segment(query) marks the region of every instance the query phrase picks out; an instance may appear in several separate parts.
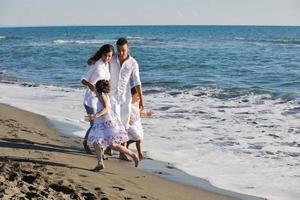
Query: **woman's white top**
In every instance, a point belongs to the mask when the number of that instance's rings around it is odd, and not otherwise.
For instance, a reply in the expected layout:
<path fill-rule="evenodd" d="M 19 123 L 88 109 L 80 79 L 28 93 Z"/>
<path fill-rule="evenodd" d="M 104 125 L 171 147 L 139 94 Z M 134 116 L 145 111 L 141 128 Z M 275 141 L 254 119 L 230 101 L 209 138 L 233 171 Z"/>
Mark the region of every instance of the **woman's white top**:
<path fill-rule="evenodd" d="M 94 85 L 95 85 L 98 80 L 108 80 L 110 79 L 109 64 L 105 64 L 102 60 L 103 59 L 99 59 L 96 63 L 90 66 L 88 70 L 82 78 L 81 80 L 83 80 L 83 79 L 89 82 Z M 97 107 L 97 103 L 98 99 L 93 91 L 90 90 L 86 85 L 86 89 L 83 104 L 96 109 Z"/>

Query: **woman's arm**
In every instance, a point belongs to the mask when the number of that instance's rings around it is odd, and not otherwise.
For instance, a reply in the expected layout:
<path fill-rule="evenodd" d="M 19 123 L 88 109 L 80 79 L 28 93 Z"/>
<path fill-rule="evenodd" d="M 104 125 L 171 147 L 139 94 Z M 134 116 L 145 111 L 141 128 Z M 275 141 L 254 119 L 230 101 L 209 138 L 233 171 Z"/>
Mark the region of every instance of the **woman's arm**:
<path fill-rule="evenodd" d="M 90 66 L 88 70 L 81 79 L 81 83 L 86 86 L 88 86 L 91 91 L 95 91 L 95 86 L 91 83 L 90 82 L 91 79 L 93 74 L 94 74 L 95 70 L 95 67 L 94 66 Z"/>
<path fill-rule="evenodd" d="M 84 79 L 82 79 L 81 83 L 86 86 L 88 86 L 91 91 L 95 91 L 95 86 L 86 80 Z"/>

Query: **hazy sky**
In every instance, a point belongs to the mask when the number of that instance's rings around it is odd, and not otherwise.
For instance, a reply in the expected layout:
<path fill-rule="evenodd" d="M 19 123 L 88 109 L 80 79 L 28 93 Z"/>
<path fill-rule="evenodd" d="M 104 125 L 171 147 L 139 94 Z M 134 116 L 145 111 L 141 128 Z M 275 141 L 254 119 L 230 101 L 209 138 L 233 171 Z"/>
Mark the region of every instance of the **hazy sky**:
<path fill-rule="evenodd" d="M 178 24 L 205 25 L 209 24 L 232 25 L 296 25 L 300 26 L 300 0 L 117 0 L 54 0 L 0 0 L 0 26 L 20 26 L 75 25 L 127 25 Z"/>

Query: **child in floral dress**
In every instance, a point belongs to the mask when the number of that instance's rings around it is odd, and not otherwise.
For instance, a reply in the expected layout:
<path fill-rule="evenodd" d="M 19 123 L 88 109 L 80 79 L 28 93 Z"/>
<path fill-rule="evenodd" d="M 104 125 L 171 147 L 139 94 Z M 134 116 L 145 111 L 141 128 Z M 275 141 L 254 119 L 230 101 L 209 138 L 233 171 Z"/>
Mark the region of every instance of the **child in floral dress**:
<path fill-rule="evenodd" d="M 89 134 L 87 141 L 88 145 L 94 147 L 96 152 L 98 164 L 94 169 L 94 171 L 98 171 L 104 168 L 103 155 L 103 151 L 106 147 L 110 147 L 111 149 L 116 150 L 127 155 L 133 159 L 137 168 L 139 163 L 139 159 L 137 155 L 125 147 L 120 144 L 124 143 L 128 141 L 128 136 L 120 120 L 115 117 L 114 116 L 110 109 L 110 102 L 108 92 L 109 94 L 109 82 L 106 80 L 99 80 L 96 84 L 96 94 L 98 98 L 97 109 L 97 113 L 86 116 L 88 120 L 94 120 L 94 124 Z"/>

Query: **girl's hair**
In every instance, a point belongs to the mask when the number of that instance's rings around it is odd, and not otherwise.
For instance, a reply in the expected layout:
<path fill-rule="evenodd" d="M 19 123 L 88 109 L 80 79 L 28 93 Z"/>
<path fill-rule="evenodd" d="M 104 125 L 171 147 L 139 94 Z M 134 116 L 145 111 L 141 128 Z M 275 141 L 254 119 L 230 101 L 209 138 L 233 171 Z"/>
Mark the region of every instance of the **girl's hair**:
<path fill-rule="evenodd" d="M 132 88 L 131 89 L 131 95 L 135 95 L 137 92 L 136 88 L 134 87 Z"/>
<path fill-rule="evenodd" d="M 107 80 L 99 80 L 98 82 L 97 80 L 95 87 L 96 85 L 96 91 L 101 94 L 102 93 L 109 93 L 110 89 L 109 81 Z"/>
<path fill-rule="evenodd" d="M 94 56 L 90 57 L 88 61 L 88 64 L 91 64 L 91 61 L 95 61 L 95 62 L 99 60 L 100 59 L 102 55 L 107 53 L 112 52 L 114 53 L 114 48 L 113 46 L 109 44 L 106 44 L 104 45 L 96 52 Z"/>

